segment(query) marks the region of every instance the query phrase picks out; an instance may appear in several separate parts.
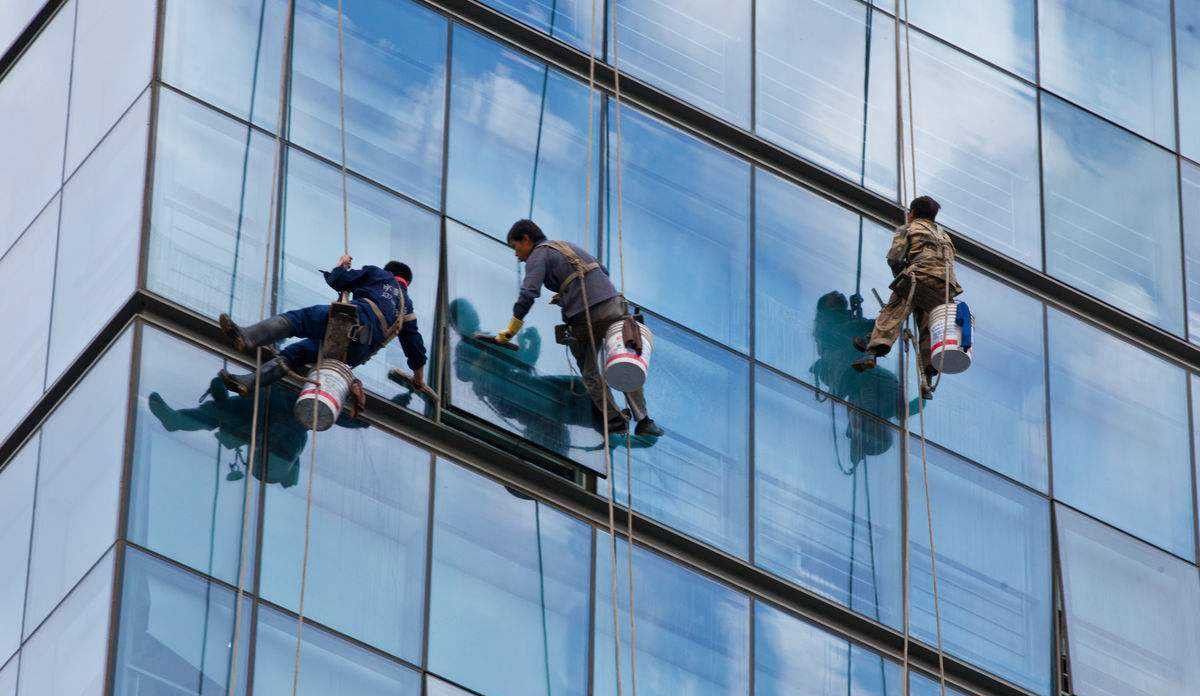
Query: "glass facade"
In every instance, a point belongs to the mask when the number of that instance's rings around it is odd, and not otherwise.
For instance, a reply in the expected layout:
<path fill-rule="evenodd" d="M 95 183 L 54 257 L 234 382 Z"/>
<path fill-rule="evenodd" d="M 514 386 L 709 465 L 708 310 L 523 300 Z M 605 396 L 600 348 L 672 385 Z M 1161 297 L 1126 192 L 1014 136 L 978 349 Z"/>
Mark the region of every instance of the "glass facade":
<path fill-rule="evenodd" d="M 1196 569 L 1199 364 L 1183 364 L 1158 352 L 1173 337 L 1200 342 L 1200 137 L 1189 116 L 1200 98 L 1198 10 L 1182 0 L 480 0 L 485 23 L 453 13 L 439 0 L 356 0 L 345 4 L 346 215 L 355 265 L 399 259 L 414 269 L 410 290 L 438 401 L 417 395 L 393 377 L 410 368 L 398 345 L 356 371 L 376 401 L 318 438 L 291 416 L 295 385 L 277 385 L 254 400 L 232 394 L 212 377 L 221 369 L 247 370 L 244 357 L 220 350 L 212 321 L 224 311 L 240 322 L 333 299 L 321 276 L 343 251 L 337 2 L 331 0 L 69 0 L 50 10 L 0 78 L 0 355 L 10 374 L 0 403 L 0 694 L 901 694 L 899 656 L 867 648 L 903 635 L 929 646 L 941 641 L 971 685 L 999 679 L 1032 696 L 1156 695 L 1200 690 L 1200 570 Z M 977 320 L 973 369 L 946 377 L 922 404 L 897 351 L 861 375 L 851 339 L 868 331 L 891 278 L 882 260 L 892 233 L 873 216 L 750 153 L 783 149 L 865 191 L 897 203 L 914 190 L 938 198 L 942 224 L 999 255 L 986 268 L 958 266 Z M 540 297 L 510 353 L 475 337 L 505 325 L 524 272 L 503 236 L 517 218 L 596 255 L 642 315 L 656 342 L 645 395 L 662 437 L 613 437 L 605 444 L 574 360 L 554 341 L 560 311 Z M 589 94 L 585 75 L 533 48 L 528 30 L 552 36 L 560 51 L 587 51 L 671 107 L 614 98 L 607 77 Z M 1028 290 L 1019 279 L 1034 271 L 1148 323 L 1146 342 Z M 566 497 L 476 450 L 460 458 L 425 437 L 484 438 L 490 447 L 576 470 Z M 613 542 L 597 512 L 612 476 L 615 506 L 631 508 L 655 533 L 654 543 Z M 0 9 L 0 47 L 19 35 L 39 7 L 16 1 Z M 914 671 L 911 693 L 937 695 L 934 675 Z M 786 601 L 821 607 L 818 627 Z M 770 582 L 781 596 L 756 596 L 745 588 Z"/>

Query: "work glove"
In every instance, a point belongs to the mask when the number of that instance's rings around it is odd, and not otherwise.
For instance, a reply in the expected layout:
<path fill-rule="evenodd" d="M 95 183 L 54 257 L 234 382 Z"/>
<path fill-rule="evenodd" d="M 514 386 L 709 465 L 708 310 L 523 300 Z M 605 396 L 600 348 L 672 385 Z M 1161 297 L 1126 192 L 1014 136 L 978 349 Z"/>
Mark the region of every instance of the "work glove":
<path fill-rule="evenodd" d="M 496 335 L 495 339 L 497 343 L 506 343 L 510 342 L 514 335 L 519 332 L 523 325 L 523 321 L 513 316 L 507 327 Z"/>

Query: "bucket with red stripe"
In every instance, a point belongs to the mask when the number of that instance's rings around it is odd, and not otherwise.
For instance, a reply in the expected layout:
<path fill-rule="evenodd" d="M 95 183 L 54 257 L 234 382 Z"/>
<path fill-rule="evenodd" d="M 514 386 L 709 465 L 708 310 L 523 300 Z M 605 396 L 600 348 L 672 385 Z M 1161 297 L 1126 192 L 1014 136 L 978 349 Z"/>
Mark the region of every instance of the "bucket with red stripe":
<path fill-rule="evenodd" d="M 623 322 L 619 321 L 612 324 L 607 331 L 601 356 L 603 360 L 605 378 L 609 386 L 624 392 L 634 391 L 642 387 L 646 380 L 653 344 L 652 332 L 643 323 L 636 323 L 641 335 L 642 347 L 640 354 L 626 345 L 623 339 Z"/>
<path fill-rule="evenodd" d="M 293 412 L 296 419 L 309 430 L 324 431 L 330 428 L 338 418 L 354 380 L 353 372 L 349 367 L 339 361 L 327 359 L 311 370 L 307 378 L 311 381 L 306 384 L 294 406 Z M 316 405 L 316 417 L 314 423 L 314 401 Z"/>
<path fill-rule="evenodd" d="M 957 374 L 963 372 L 969 368 L 972 358 L 971 349 L 962 349 L 962 327 L 956 323 L 957 303 L 953 301 L 933 308 L 929 315 L 929 324 L 931 347 L 931 362 L 934 368 L 945 374 Z"/>

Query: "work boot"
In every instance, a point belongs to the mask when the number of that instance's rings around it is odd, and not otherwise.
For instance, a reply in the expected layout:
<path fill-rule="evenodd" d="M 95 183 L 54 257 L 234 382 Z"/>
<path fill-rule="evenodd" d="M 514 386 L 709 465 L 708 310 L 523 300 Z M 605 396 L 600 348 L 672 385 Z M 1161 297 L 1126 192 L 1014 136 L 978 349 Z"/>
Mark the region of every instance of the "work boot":
<path fill-rule="evenodd" d="M 247 397 L 251 395 L 254 389 L 255 377 L 253 373 L 241 375 L 234 375 L 223 368 L 217 375 L 228 389 L 243 397 Z M 259 384 L 264 387 L 278 381 L 287 374 L 288 368 L 282 357 L 275 357 L 261 366 Z"/>
<path fill-rule="evenodd" d="M 651 417 L 647 416 L 636 423 L 635 435 L 645 437 L 660 437 L 666 433 Z"/>
<path fill-rule="evenodd" d="M 236 324 L 228 314 L 222 313 L 219 317 L 220 329 L 231 341 L 235 349 L 239 351 L 245 351 L 274 343 L 291 335 L 292 331 L 291 321 L 282 315 L 275 315 L 249 326 L 243 327 Z"/>

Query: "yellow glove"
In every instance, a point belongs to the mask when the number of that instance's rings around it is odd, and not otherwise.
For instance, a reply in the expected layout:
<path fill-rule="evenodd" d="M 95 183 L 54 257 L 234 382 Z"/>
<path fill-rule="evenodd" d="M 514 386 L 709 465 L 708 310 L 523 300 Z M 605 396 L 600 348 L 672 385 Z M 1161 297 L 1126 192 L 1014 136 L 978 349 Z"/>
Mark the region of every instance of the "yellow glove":
<path fill-rule="evenodd" d="M 510 342 L 514 335 L 519 332 L 523 325 L 523 321 L 514 317 L 513 317 L 506 328 L 495 336 L 498 343 L 506 343 Z"/>

